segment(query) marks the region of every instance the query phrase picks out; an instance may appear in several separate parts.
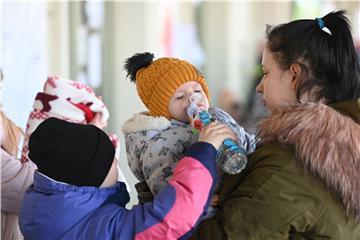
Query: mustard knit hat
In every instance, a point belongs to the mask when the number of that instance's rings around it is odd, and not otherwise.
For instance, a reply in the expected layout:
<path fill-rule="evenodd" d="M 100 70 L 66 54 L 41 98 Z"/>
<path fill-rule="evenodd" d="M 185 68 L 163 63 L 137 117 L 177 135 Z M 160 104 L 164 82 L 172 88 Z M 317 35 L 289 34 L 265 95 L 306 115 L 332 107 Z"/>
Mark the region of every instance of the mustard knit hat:
<path fill-rule="evenodd" d="M 137 91 L 142 101 L 149 110 L 151 116 L 163 116 L 169 119 L 171 118 L 168 110 L 168 106 L 171 98 L 174 94 L 177 88 L 189 81 L 196 81 L 201 85 L 203 90 L 210 101 L 209 91 L 203 75 L 191 64 L 187 61 L 174 58 L 160 58 L 154 61 L 153 62 L 154 55 L 150 53 L 142 53 L 140 54 L 136 54 L 126 60 L 124 67 L 127 71 L 127 77 L 130 76 L 130 79 L 136 83 Z"/>

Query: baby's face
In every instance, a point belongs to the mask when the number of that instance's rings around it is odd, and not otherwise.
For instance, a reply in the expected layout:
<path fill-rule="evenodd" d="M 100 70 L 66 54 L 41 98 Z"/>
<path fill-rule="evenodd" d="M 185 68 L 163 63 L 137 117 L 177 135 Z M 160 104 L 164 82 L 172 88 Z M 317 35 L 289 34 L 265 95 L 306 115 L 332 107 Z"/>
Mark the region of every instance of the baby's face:
<path fill-rule="evenodd" d="M 190 102 L 190 98 L 193 93 L 196 92 L 201 94 L 201 98 L 198 102 L 197 105 L 202 109 L 207 111 L 209 107 L 209 104 L 208 99 L 200 84 L 198 82 L 194 81 L 190 81 L 185 83 L 178 88 L 177 89 L 175 93 L 170 100 L 168 108 L 169 113 L 172 119 L 174 119 L 185 122 L 189 122 L 189 117 L 188 117 L 186 112 L 186 108 Z"/>

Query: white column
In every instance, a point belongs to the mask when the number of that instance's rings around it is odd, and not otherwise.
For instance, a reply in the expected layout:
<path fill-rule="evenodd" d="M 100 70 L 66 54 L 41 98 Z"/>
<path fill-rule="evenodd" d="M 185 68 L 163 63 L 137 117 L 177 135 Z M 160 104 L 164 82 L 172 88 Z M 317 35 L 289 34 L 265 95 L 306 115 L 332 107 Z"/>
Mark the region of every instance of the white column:
<path fill-rule="evenodd" d="M 261 40 L 265 38 L 265 24 L 276 24 L 290 21 L 291 7 L 291 3 L 284 2 L 202 2 L 200 12 L 200 26 L 201 40 L 208 56 L 204 70 L 214 101 L 217 96 L 217 92 L 223 88 L 228 88 L 236 92 L 239 101 L 245 102 L 248 94 L 252 85 L 252 76 L 256 59 L 256 54 L 260 45 Z M 216 105 L 216 100 L 212 104 Z"/>
<path fill-rule="evenodd" d="M 137 94 L 135 84 L 130 82 L 123 67 L 125 59 L 132 56 L 133 54 L 148 51 L 155 53 L 155 56 L 161 56 L 161 49 L 159 43 L 161 40 L 161 27 L 159 19 L 162 12 L 161 4 L 134 2 L 106 2 L 106 12 L 104 40 L 104 68 L 103 97 L 104 101 L 109 108 L 110 114 L 109 125 L 108 130 L 115 133 L 119 136 L 121 144 L 121 154 L 119 164 L 131 188 L 131 200 L 128 206 L 131 206 L 137 202 L 137 196 L 136 191 L 133 187 L 137 181 L 128 166 L 124 141 L 121 129 L 122 124 L 127 120 L 135 113 L 146 110 Z"/>
<path fill-rule="evenodd" d="M 70 78 L 70 56 L 69 33 L 69 8 L 68 2 L 47 2 L 48 8 L 48 36 L 47 40 L 48 46 L 48 67 L 50 75 L 58 75 L 66 78 Z"/>

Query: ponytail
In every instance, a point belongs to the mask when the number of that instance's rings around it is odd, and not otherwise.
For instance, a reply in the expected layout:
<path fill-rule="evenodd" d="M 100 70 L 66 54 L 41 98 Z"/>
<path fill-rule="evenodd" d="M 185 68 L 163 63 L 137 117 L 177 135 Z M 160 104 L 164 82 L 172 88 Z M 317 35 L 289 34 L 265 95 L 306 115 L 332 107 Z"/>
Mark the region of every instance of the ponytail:
<path fill-rule="evenodd" d="M 344 90 L 341 92 L 343 96 L 349 99 L 356 98 L 360 96 L 360 70 L 358 58 L 356 52 L 354 45 L 353 40 L 351 33 L 351 27 L 349 21 L 344 14 L 345 14 L 345 11 L 339 11 L 335 12 L 332 12 L 323 17 L 324 22 L 327 27 L 331 32 L 331 37 L 334 44 L 334 51 L 335 67 L 338 74 L 340 78 L 338 84 L 338 89 Z"/>

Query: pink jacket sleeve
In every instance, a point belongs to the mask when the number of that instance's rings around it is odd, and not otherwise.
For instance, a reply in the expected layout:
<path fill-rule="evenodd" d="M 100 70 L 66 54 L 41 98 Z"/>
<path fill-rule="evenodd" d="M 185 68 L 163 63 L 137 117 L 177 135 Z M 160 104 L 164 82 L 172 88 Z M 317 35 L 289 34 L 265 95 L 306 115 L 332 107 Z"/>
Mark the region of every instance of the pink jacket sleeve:
<path fill-rule="evenodd" d="M 28 187 L 32 184 L 33 180 L 33 175 L 36 165 L 30 161 L 22 164 L 19 160 L 14 157 L 10 155 L 2 149 L 0 149 L 1 163 L 1 210 L 7 212 L 18 213 L 20 208 L 21 203 L 24 193 Z"/>

